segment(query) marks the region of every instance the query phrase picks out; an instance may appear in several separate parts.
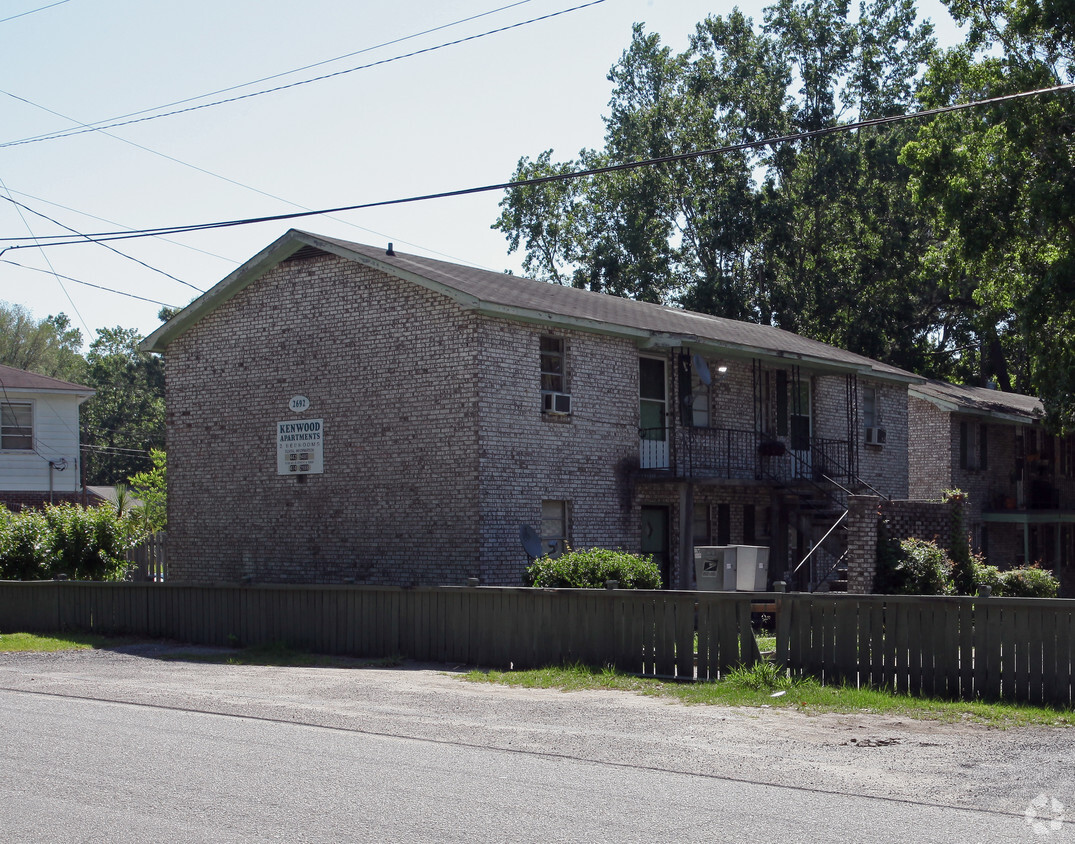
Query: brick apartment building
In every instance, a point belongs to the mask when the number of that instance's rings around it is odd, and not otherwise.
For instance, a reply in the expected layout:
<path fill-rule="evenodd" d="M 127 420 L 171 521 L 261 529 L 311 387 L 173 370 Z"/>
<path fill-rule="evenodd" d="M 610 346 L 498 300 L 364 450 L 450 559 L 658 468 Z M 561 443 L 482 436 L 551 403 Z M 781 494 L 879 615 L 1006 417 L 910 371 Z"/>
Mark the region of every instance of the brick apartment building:
<path fill-rule="evenodd" d="M 944 489 L 957 488 L 967 493 L 966 522 L 974 548 L 984 553 L 990 562 L 1004 568 L 1029 561 L 1054 570 L 1062 581 L 1064 594 L 1073 594 L 1072 569 L 1075 551 L 1075 438 L 1049 435 L 1042 425 L 1042 403 L 1033 397 L 982 388 L 957 386 L 933 380 L 910 387 L 910 496 L 917 498 L 937 498 Z"/>
<path fill-rule="evenodd" d="M 517 585 L 529 560 L 520 542 L 521 525 L 533 527 L 547 547 L 617 547 L 654 554 L 672 587 L 693 586 L 692 546 L 737 543 L 771 545 L 770 575 L 817 583 L 829 576 L 839 554 L 838 531 L 801 567 L 802 560 L 845 510 L 842 488 L 874 489 L 890 497 L 908 496 L 908 385 L 923 381 L 911 373 L 780 330 L 569 288 L 290 230 L 147 338 L 142 348 L 166 354 L 170 577 L 190 581 L 289 581 L 409 584 L 458 583 L 475 576 L 484 584 Z"/>

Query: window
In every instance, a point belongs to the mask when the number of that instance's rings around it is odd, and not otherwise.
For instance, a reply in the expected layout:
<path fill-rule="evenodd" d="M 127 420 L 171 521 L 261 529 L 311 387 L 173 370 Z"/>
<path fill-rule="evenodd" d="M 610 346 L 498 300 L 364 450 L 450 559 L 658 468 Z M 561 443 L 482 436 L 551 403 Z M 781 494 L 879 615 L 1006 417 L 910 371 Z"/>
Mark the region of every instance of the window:
<path fill-rule="evenodd" d="M 4 403 L 0 409 L 0 448 L 7 450 L 33 450 L 33 409 L 31 403 Z"/>
<path fill-rule="evenodd" d="M 877 412 L 877 405 L 876 388 L 870 387 L 865 387 L 862 392 L 862 414 L 863 426 L 866 428 L 873 428 L 878 427 L 877 421 L 878 417 Z"/>
<path fill-rule="evenodd" d="M 959 425 L 959 452 L 960 468 L 973 471 L 986 469 L 988 462 L 988 429 L 986 424 L 975 424 L 963 421 Z"/>
<path fill-rule="evenodd" d="M 542 392 L 548 392 L 567 393 L 564 338 L 543 335 L 540 339 L 540 354 L 541 388 Z"/>
<path fill-rule="evenodd" d="M 701 381 L 698 371 L 694 370 L 691 374 L 691 393 L 692 397 L 691 412 L 691 423 L 693 427 L 707 428 L 710 424 L 710 388 Z"/>
<path fill-rule="evenodd" d="M 695 503 L 693 509 L 693 525 L 692 529 L 693 537 L 693 544 L 696 546 L 706 546 L 710 545 L 710 527 L 709 522 L 710 514 L 708 505 L 704 504 Z"/>
<path fill-rule="evenodd" d="M 542 510 L 541 527 L 541 537 L 544 553 L 554 557 L 563 553 L 566 549 L 568 540 L 567 525 L 567 501 L 559 500 L 543 500 L 541 506 Z"/>

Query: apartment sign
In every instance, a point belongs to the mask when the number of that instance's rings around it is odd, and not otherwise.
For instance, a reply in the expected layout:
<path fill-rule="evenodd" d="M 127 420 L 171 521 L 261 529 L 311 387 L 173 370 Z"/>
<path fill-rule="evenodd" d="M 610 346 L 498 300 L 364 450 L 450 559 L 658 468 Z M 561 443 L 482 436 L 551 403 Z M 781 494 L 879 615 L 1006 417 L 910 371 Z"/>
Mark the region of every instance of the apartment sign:
<path fill-rule="evenodd" d="M 277 467 L 279 475 L 302 474 L 323 474 L 323 419 L 303 419 L 277 422 Z"/>

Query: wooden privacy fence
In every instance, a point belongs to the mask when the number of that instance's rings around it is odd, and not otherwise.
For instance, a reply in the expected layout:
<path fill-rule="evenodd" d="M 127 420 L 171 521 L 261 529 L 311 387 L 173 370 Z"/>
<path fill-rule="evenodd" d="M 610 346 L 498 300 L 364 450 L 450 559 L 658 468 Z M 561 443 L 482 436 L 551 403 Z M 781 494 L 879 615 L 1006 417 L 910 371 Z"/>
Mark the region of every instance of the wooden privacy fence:
<path fill-rule="evenodd" d="M 402 656 L 415 659 L 521 669 L 576 662 L 598 666 L 611 665 L 632 673 L 687 679 L 716 677 L 742 663 L 751 664 L 760 658 L 750 622 L 751 597 L 747 594 L 612 590 L 544 590 L 521 588 L 417 588 L 303 585 L 209 586 L 167 583 L 0 582 L 0 631 L 83 631 L 103 634 L 159 637 L 206 645 L 253 645 L 279 643 L 325 653 L 372 657 Z"/>
<path fill-rule="evenodd" d="M 779 600 L 776 658 L 797 674 L 818 677 L 824 682 L 889 688 L 895 691 L 954 699 L 1010 700 L 1071 706 L 1075 701 L 1075 600 L 930 596 L 794 595 Z"/>
<path fill-rule="evenodd" d="M 127 561 L 135 565 L 130 576 L 136 581 L 162 582 L 166 579 L 167 569 L 166 544 L 166 533 L 162 531 L 150 534 L 142 543 L 126 552 Z"/>
<path fill-rule="evenodd" d="M 690 680 L 717 679 L 737 665 L 751 665 L 761 659 L 751 627 L 752 608 L 775 606 L 778 661 L 796 675 L 817 677 L 824 682 L 876 687 L 950 698 L 1015 700 L 1071 706 L 1075 700 L 1075 600 L 604 590 L 550 590 L 503 588 L 228 585 L 207 586 L 163 583 L 0 582 L 0 633 L 74 631 L 167 638 L 207 645 L 253 645 L 278 643 L 319 652 L 367 657 L 399 657 L 520 669 L 575 662 L 645 675 Z"/>

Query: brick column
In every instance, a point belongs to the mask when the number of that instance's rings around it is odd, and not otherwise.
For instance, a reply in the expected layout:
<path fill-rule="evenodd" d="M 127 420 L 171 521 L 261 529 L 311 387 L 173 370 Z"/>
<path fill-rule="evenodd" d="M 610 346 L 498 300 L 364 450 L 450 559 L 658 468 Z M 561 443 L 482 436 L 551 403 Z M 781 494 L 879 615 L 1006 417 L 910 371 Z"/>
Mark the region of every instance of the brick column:
<path fill-rule="evenodd" d="M 872 495 L 849 495 L 848 500 L 848 514 L 846 522 L 848 533 L 848 552 L 847 563 L 848 593 L 869 594 L 873 591 L 877 569 L 877 546 L 879 515 L 879 497 Z"/>

